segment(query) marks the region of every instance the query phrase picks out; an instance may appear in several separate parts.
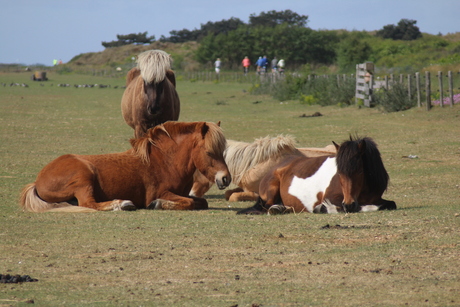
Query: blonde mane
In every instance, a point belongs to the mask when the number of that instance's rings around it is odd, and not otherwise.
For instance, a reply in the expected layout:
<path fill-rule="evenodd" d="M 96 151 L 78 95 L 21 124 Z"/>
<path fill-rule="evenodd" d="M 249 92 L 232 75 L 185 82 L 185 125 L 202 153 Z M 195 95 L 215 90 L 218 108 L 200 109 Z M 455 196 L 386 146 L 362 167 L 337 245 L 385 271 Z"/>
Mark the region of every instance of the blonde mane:
<path fill-rule="evenodd" d="M 233 183 L 238 185 L 245 173 L 257 165 L 270 159 L 276 159 L 287 153 L 294 153 L 298 152 L 295 139 L 291 136 L 278 135 L 278 136 L 272 138 L 268 136 L 257 139 L 252 143 L 240 142 L 228 140 L 228 146 L 224 154 L 225 160 L 232 177 Z"/>
<path fill-rule="evenodd" d="M 135 154 L 146 164 L 150 164 L 150 157 L 151 146 L 156 147 L 161 149 L 162 145 L 161 138 L 165 136 L 172 139 L 179 135 L 196 133 L 199 126 L 201 129 L 206 128 L 205 141 L 205 148 L 209 153 L 219 155 L 223 154 L 227 147 L 227 142 L 220 127 L 216 124 L 209 122 L 195 122 L 189 123 L 171 121 L 161 124 L 149 129 L 143 138 L 134 138 L 130 140 L 132 146 Z M 200 138 L 202 137 L 200 132 Z"/>
<path fill-rule="evenodd" d="M 141 75 L 145 82 L 150 83 L 154 82 L 156 84 L 164 80 L 166 76 L 166 71 L 171 70 L 171 64 L 172 60 L 169 54 L 161 50 L 151 50 L 140 53 L 137 58 L 137 68 L 139 68 Z"/>

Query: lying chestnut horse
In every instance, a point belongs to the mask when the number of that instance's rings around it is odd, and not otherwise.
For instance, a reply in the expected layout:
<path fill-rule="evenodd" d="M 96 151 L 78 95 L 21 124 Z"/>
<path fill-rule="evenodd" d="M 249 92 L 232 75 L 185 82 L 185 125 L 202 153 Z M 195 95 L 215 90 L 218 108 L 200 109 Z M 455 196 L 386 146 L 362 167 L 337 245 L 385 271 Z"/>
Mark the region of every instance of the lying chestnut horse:
<path fill-rule="evenodd" d="M 376 145 L 370 138 L 350 138 L 350 140 L 343 142 L 340 146 L 334 143 L 337 149 L 337 155 L 332 155 L 312 158 L 289 156 L 273 168 L 260 182 L 259 193 L 260 197 L 253 207 L 240 211 L 239 214 L 260 214 L 267 213 L 272 214 L 292 212 L 302 212 L 329 213 L 385 210 L 392 210 L 397 208 L 395 202 L 382 199 L 382 195 L 387 188 L 389 178 Z"/>
<path fill-rule="evenodd" d="M 226 188 L 231 183 L 231 177 L 223 157 L 223 153 L 226 147 L 226 140 L 219 126 L 213 123 L 199 122 L 188 123 L 168 122 L 148 130 L 144 137 L 130 140 L 132 148 L 126 152 L 97 155 L 84 155 L 68 154 L 55 159 L 40 171 L 35 182 L 26 186 L 21 194 L 20 205 L 25 211 L 42 212 L 62 208 L 54 211 L 88 211 L 87 209 L 104 211 L 117 210 L 133 210 L 143 208 L 153 209 L 182 210 L 207 209 L 208 205 L 206 199 L 188 196 L 192 185 L 194 172 L 198 170 L 209 180 L 215 182 L 220 189 Z"/>

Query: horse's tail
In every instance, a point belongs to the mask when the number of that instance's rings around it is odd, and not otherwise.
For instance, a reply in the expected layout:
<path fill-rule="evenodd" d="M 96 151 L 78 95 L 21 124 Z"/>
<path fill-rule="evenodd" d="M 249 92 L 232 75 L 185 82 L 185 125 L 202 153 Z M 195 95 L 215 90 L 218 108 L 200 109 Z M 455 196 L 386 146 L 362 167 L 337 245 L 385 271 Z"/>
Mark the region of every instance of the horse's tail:
<path fill-rule="evenodd" d="M 40 212 L 95 212 L 96 210 L 89 208 L 74 206 L 66 202 L 54 203 L 50 203 L 43 200 L 39 197 L 36 190 L 35 183 L 32 183 L 25 186 L 20 195 L 19 205 L 21 206 L 24 211 L 35 212 L 37 213 Z"/>
<path fill-rule="evenodd" d="M 141 75 L 145 82 L 149 84 L 153 82 L 158 83 L 164 80 L 166 76 L 166 72 L 171 69 L 171 64 L 172 60 L 169 54 L 161 50 L 150 50 L 142 53 L 138 55 L 137 63 L 137 67 L 140 69 Z"/>

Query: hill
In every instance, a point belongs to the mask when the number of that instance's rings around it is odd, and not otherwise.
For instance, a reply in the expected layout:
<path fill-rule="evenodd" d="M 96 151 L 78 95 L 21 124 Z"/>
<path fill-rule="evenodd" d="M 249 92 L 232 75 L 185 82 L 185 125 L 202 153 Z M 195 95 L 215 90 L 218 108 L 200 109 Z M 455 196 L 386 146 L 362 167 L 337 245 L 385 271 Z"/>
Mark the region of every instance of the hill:
<path fill-rule="evenodd" d="M 134 59 L 138 54 L 151 49 L 160 49 L 170 53 L 174 61 L 173 64 L 174 69 L 186 70 L 190 70 L 198 67 L 199 65 L 193 58 L 194 53 L 198 47 L 198 43 L 196 42 L 174 43 L 157 41 L 148 45 L 128 45 L 117 47 L 107 48 L 101 52 L 95 52 L 80 54 L 71 59 L 66 66 L 78 70 L 87 67 L 101 68 L 105 67 L 110 68 L 114 68 L 119 67 L 126 68 L 134 65 Z"/>

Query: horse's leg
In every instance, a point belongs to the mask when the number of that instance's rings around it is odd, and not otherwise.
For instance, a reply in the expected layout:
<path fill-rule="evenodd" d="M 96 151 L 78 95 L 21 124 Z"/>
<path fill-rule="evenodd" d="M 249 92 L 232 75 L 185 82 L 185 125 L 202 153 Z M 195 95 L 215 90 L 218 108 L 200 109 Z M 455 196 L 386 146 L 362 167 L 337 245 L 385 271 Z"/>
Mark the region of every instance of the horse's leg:
<path fill-rule="evenodd" d="M 75 195 L 78 201 L 78 206 L 90 208 L 100 211 L 131 211 L 137 209 L 133 203 L 129 200 L 125 200 L 115 199 L 110 201 L 100 202 L 96 202 L 93 196 L 92 188 L 85 188 L 83 189 L 76 190 Z"/>
<path fill-rule="evenodd" d="M 213 183 L 213 182 L 209 181 L 202 173 L 197 170 L 196 170 L 193 177 L 193 185 L 189 195 L 195 197 L 201 197 L 212 187 Z"/>
<path fill-rule="evenodd" d="M 238 215 L 244 214 L 249 215 L 260 215 L 265 214 L 267 213 L 267 209 L 265 207 L 265 202 L 259 197 L 256 202 L 253 206 L 245 209 L 243 209 L 237 212 Z"/>
<path fill-rule="evenodd" d="M 237 188 L 225 191 L 225 198 L 228 202 L 229 201 L 233 193 L 237 193 L 245 191 L 242 188 L 238 187 Z"/>
<path fill-rule="evenodd" d="M 257 201 L 259 195 L 253 192 L 243 191 L 242 192 L 238 192 L 231 194 L 228 200 L 232 202 L 245 201 Z"/>
<path fill-rule="evenodd" d="M 394 201 L 390 201 L 388 200 L 382 199 L 381 203 L 379 207 L 379 210 L 396 210 L 397 208 L 396 203 Z"/>
<path fill-rule="evenodd" d="M 137 124 L 134 129 L 134 135 L 136 139 L 140 138 L 144 136 L 146 131 L 143 128 L 140 124 Z"/>
<path fill-rule="evenodd" d="M 208 205 L 206 200 L 202 198 L 192 197 L 183 197 L 170 192 L 166 192 L 161 195 L 161 197 L 153 201 L 148 205 L 147 209 L 151 209 L 174 210 L 198 210 L 207 209 Z"/>

